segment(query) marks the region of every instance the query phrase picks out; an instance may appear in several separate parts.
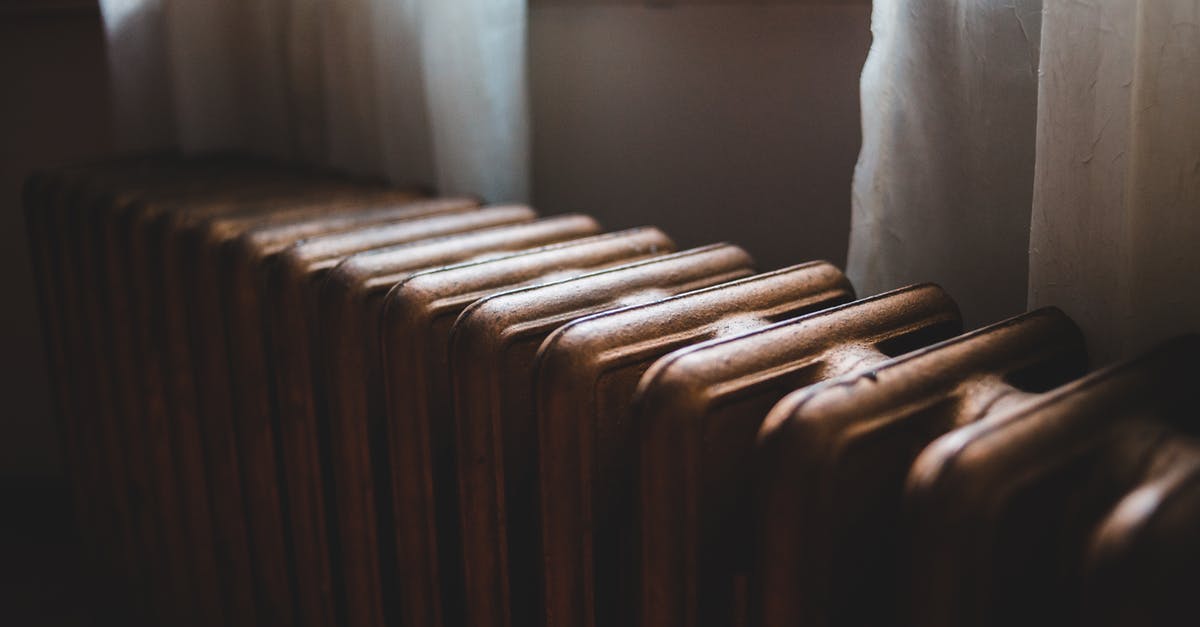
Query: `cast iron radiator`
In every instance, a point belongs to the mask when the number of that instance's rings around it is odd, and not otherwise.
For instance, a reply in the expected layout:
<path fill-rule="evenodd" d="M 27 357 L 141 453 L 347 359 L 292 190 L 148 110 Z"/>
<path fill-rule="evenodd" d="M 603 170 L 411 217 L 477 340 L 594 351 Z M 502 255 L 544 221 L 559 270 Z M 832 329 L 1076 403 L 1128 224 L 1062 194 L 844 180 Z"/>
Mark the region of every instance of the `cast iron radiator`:
<path fill-rule="evenodd" d="M 669 236 L 651 226 L 609 233 L 583 214 L 541 217 L 525 206 L 492 206 L 238 157 L 155 157 L 65 168 L 32 176 L 24 190 L 58 413 L 98 615 L 136 625 L 495 627 L 1160 624 L 1188 617 L 1200 568 L 1200 454 L 1195 416 L 1200 340 L 1183 336 L 1126 362 L 1088 374 L 1082 335 L 1060 310 L 1038 310 L 964 334 L 951 295 L 928 283 L 860 299 L 837 267 L 818 261 L 760 273 L 747 252 L 729 243 L 677 251 Z"/>

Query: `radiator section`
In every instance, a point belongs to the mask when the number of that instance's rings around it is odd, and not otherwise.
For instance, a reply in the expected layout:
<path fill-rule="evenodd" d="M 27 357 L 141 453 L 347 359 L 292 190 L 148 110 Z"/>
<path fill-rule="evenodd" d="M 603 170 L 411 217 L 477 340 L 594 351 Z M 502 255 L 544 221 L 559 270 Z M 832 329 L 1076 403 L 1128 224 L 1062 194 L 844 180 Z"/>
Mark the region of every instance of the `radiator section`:
<path fill-rule="evenodd" d="M 23 192 L 53 391 L 91 594 L 97 620 L 131 625 L 365 627 L 797 627 L 877 625 L 944 626 L 1034 624 L 1138 625 L 1192 623 L 1200 515 L 1200 429 L 1195 420 L 1199 338 L 1179 337 L 1129 360 L 1090 373 L 1082 335 L 1063 311 L 1044 308 L 965 333 L 952 295 L 930 284 L 859 296 L 838 268 L 820 260 L 760 273 L 748 252 L 729 242 L 679 251 L 669 235 L 651 226 L 606 233 L 594 218 L 455 198 L 248 158 L 151 156 L 63 168 L 31 176 Z"/>

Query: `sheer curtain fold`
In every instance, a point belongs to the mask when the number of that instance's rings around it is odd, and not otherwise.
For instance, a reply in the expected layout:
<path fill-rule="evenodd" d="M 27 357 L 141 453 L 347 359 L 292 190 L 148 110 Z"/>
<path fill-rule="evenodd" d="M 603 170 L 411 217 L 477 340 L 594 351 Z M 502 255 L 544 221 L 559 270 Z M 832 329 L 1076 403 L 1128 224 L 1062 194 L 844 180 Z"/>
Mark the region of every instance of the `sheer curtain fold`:
<path fill-rule="evenodd" d="M 875 39 L 862 76 L 863 144 L 854 179 L 848 274 L 864 295 L 926 280 L 940 283 L 956 296 L 969 323 L 1020 312 L 1025 306 L 1025 273 L 1036 121 L 1038 40 L 1041 0 L 875 0 L 872 26 Z"/>
<path fill-rule="evenodd" d="M 1200 330 L 1200 138 L 1200 0 L 1106 0 L 1090 3 L 1047 0 L 1045 23 L 1055 36 L 1045 35 L 1038 126 L 1038 156 L 1030 252 L 1029 296 L 1031 305 L 1058 303 L 1072 315 L 1105 356 L 1125 354 L 1180 332 Z"/>
<path fill-rule="evenodd" d="M 1060 305 L 1082 325 L 1098 361 L 1107 361 L 1175 333 L 1200 329 L 1200 298 L 1195 271 L 1200 265 L 1200 73 L 1200 0 L 876 0 L 873 27 L 876 37 L 863 77 L 864 144 L 855 176 L 849 272 L 865 294 L 923 279 L 942 282 L 961 302 L 968 321 L 979 325 L 1034 306 Z"/>
<path fill-rule="evenodd" d="M 529 155 L 525 61 L 526 6 L 523 0 L 180 0 L 101 0 L 108 40 L 118 135 L 130 151 L 176 146 L 187 152 L 234 149 L 338 167 L 359 173 L 383 175 L 395 181 L 432 184 L 444 193 L 475 193 L 495 201 L 522 200 L 528 197 Z"/>

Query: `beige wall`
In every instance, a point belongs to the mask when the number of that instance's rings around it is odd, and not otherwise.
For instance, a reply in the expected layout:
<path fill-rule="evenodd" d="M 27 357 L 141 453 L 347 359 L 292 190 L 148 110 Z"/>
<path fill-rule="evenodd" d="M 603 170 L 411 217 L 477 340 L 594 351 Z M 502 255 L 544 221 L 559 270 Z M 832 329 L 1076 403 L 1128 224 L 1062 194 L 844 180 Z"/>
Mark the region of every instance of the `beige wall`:
<path fill-rule="evenodd" d="M 657 223 L 687 247 L 726 239 L 747 247 L 764 270 L 818 257 L 844 264 L 848 231 L 850 179 L 860 142 L 858 78 L 870 41 L 869 5 L 825 6 L 750 3 L 658 8 L 597 5 L 535 6 L 531 9 L 530 55 L 534 130 L 534 202 L 545 211 L 584 211 L 599 216 L 609 228 Z"/>

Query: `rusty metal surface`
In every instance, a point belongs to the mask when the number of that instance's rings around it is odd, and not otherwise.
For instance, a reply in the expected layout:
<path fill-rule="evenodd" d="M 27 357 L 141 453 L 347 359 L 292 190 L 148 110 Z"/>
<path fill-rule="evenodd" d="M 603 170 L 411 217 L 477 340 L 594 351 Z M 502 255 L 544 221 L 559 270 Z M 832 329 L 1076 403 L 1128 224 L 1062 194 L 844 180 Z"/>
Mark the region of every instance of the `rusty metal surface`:
<path fill-rule="evenodd" d="M 302 624 L 311 598 L 302 590 L 290 591 L 289 564 L 301 561 L 288 555 L 281 488 L 268 388 L 269 374 L 263 337 L 264 303 L 260 296 L 259 269 L 277 252 L 301 238 L 365 228 L 385 230 L 426 217 L 473 211 L 477 203 L 466 198 L 412 202 L 412 195 L 390 191 L 382 193 L 358 193 L 323 199 L 306 196 L 284 202 L 283 209 L 264 213 L 259 207 L 199 222 L 169 239 L 177 244 L 167 250 L 165 288 L 169 325 L 180 344 L 170 351 L 175 376 L 193 373 L 188 365 L 197 360 L 208 367 L 195 371 L 197 389 L 182 389 L 179 396 L 202 391 L 205 400 L 196 404 L 210 454 L 225 451 L 223 460 L 216 460 L 227 482 L 220 495 L 234 500 L 238 495 L 231 483 L 240 486 L 255 578 L 260 595 L 257 614 L 246 614 L 244 599 L 235 613 L 243 624 Z M 221 522 L 242 514 L 221 499 L 214 498 Z M 203 484 L 203 474 L 185 482 L 194 487 Z M 194 347 L 186 343 L 189 321 L 191 337 L 199 340 Z M 197 451 L 202 447 L 200 432 L 193 433 Z M 230 597 L 246 594 L 230 584 Z M 174 427 L 186 424 L 177 410 Z M 297 606 L 303 616 L 292 613 Z"/>
<path fill-rule="evenodd" d="M 268 360 L 274 383 L 281 474 L 288 497 L 288 525 L 296 561 L 296 575 L 304 620 L 328 625 L 336 621 L 335 579 L 331 563 L 328 510 L 334 504 L 327 497 L 323 473 L 332 472 L 329 465 L 328 436 L 317 424 L 317 408 L 323 405 L 321 381 L 313 353 L 318 339 L 316 304 L 319 285 L 331 269 L 351 255 L 381 247 L 398 246 L 501 225 L 531 222 L 537 216 L 529 207 L 489 207 L 469 214 L 419 219 L 307 239 L 281 252 L 263 265 L 261 278 L 266 302 Z"/>
<path fill-rule="evenodd" d="M 618 307 L 644 303 L 749 275 L 752 261 L 742 249 L 727 244 L 695 249 L 550 284 L 503 293 L 479 300 L 464 310 L 451 331 L 450 349 L 465 581 L 467 625 L 484 626 L 532 625 L 540 620 L 539 546 L 536 489 L 537 455 L 531 384 L 533 361 L 539 345 L 556 328 L 576 318 Z"/>
<path fill-rule="evenodd" d="M 387 426 L 391 480 L 391 512 L 391 524 L 382 528 L 395 528 L 400 592 L 400 626 L 464 625 L 462 582 L 450 375 L 447 354 L 451 328 L 459 314 L 474 301 L 495 293 L 567 278 L 672 252 L 675 244 L 658 229 L 642 228 L 571 241 L 493 260 L 464 264 L 418 273 L 395 286 L 387 296 L 381 336 L 387 396 Z"/>
<path fill-rule="evenodd" d="M 895 624 L 902 584 L 897 564 L 902 538 L 903 514 L 900 508 L 906 474 L 919 452 L 937 437 L 979 418 L 995 408 L 1027 396 L 1021 389 L 1050 389 L 1083 375 L 1087 365 L 1081 333 L 1066 316 L 1054 308 L 1028 313 L 884 363 L 864 373 L 848 375 L 792 393 L 775 405 L 761 428 L 756 454 L 755 488 L 758 492 L 754 598 L 749 600 L 756 619 L 766 626 Z"/>
<path fill-rule="evenodd" d="M 270 429 L 270 440 L 260 440 L 261 448 L 250 456 L 260 460 L 268 447 L 276 451 L 279 474 L 266 465 L 261 468 L 272 480 L 261 485 L 264 492 L 287 491 L 288 507 L 286 526 L 293 555 L 293 574 L 301 623 L 308 625 L 336 625 L 337 619 L 325 516 L 325 499 L 313 396 L 312 347 L 315 329 L 311 314 L 314 288 L 328 270 L 352 254 L 382 246 L 392 246 L 533 220 L 535 212 L 525 207 L 495 207 L 463 212 L 463 202 L 432 201 L 443 205 L 438 215 L 383 223 L 308 239 L 285 250 L 277 250 L 246 269 L 242 290 L 226 285 L 220 291 L 245 294 L 240 314 L 229 312 L 230 336 L 245 338 L 229 345 L 246 345 L 259 333 L 265 342 L 258 357 L 247 354 L 235 359 L 241 366 L 232 370 L 241 391 L 239 418 L 256 417 L 261 429 Z M 259 231 L 245 234 L 241 242 L 247 260 L 259 257 L 264 243 L 252 244 L 246 238 L 261 239 L 270 232 Z M 277 418 L 269 406 L 278 403 Z M 257 407 L 245 403 L 248 398 L 256 400 Z M 274 380 L 277 398 L 270 392 Z"/>
<path fill-rule="evenodd" d="M 1118 627 L 1185 624 L 1195 618 L 1194 596 L 1200 582 L 1195 566 L 1200 558 L 1200 536 L 1196 532 L 1196 521 L 1200 519 L 1200 445 L 1192 423 L 1188 433 L 1173 434 L 1158 445 L 1141 481 L 1121 498 L 1092 533 L 1085 554 L 1082 577 L 1081 624 Z"/>
<path fill-rule="evenodd" d="M 260 287 L 261 315 L 253 320 L 264 320 L 262 339 L 266 342 L 264 357 L 270 381 L 257 383 L 274 389 L 272 416 L 274 441 L 278 444 L 279 486 L 274 488 L 287 494 L 288 517 L 285 524 L 290 540 L 301 624 L 330 624 L 338 622 L 326 511 L 327 503 L 323 474 L 330 471 L 322 458 L 316 418 L 316 376 L 312 350 L 317 338 L 315 303 L 317 288 L 329 270 L 350 255 L 380 247 L 397 246 L 498 226 L 528 222 L 537 216 L 530 208 L 517 206 L 485 208 L 462 213 L 460 201 L 454 201 L 439 215 L 396 221 L 309 238 L 263 259 L 251 280 Z M 241 238 L 242 255 L 253 256 L 259 245 L 246 240 L 259 239 L 267 233 L 249 232 Z M 242 380 L 241 385 L 250 388 L 254 383 Z"/>
<path fill-rule="evenodd" d="M 637 445 L 628 411 L 638 379 L 655 360 L 679 348 L 707 340 L 734 335 L 850 301 L 854 292 L 841 272 L 826 262 L 812 262 L 637 306 L 582 318 L 557 329 L 541 346 L 535 367 L 535 397 L 540 456 L 539 480 L 544 560 L 544 608 L 550 625 L 597 625 L 632 624 L 635 591 L 624 587 L 634 582 L 626 573 L 633 571 L 631 469 Z"/>
<path fill-rule="evenodd" d="M 1187 337 L 1164 344 L 1140 357 L 1103 370 L 1078 381 L 1005 408 L 999 408 L 933 442 L 919 455 L 908 476 L 904 504 L 909 513 L 908 580 L 913 624 L 926 625 L 1007 625 L 1018 619 L 1023 624 L 1058 625 L 1076 620 L 1081 596 L 1080 572 L 1093 534 L 1109 515 L 1116 537 L 1100 538 L 1100 544 L 1133 540 L 1119 528 L 1122 512 L 1113 510 L 1144 486 L 1152 490 L 1157 480 L 1170 480 L 1172 454 L 1181 449 L 1163 445 L 1182 432 L 1194 437 L 1197 431 L 1195 351 L 1200 347 L 1200 337 Z M 1119 606 L 1126 599 L 1109 599 L 1106 607 Z"/>
<path fill-rule="evenodd" d="M 23 193 L 62 444 L 100 616 L 171 625 L 622 625 L 828 625 L 1189 624 L 1200 556 L 1200 427 L 1195 418 L 1198 337 L 1184 337 L 1079 381 L 1086 362 L 1079 332 L 1057 309 L 1035 311 L 960 337 L 955 305 L 935 286 L 919 286 L 828 309 L 853 296 L 840 272 L 821 262 L 751 277 L 747 253 L 726 244 L 670 255 L 671 240 L 652 227 L 605 235 L 584 215 L 540 220 L 526 207 L 478 208 L 475 199 L 415 200 L 418 194 L 334 174 L 236 157 L 186 158 L 155 156 L 60 169 L 31 177 Z"/>
<path fill-rule="evenodd" d="M 751 519 L 750 511 L 751 456 L 759 427 L 772 406 L 790 391 L 850 372 L 867 370 L 891 357 L 951 337 L 962 330 L 955 303 L 937 286 L 925 285 L 906 288 L 780 323 L 726 339 L 717 339 L 674 352 L 658 361 L 640 379 L 632 413 L 641 439 L 637 477 L 640 517 L 640 624 L 663 626 L 745 624 Z"/>
<path fill-rule="evenodd" d="M 76 195 L 81 173 L 60 170 L 36 174 L 25 183 L 23 199 L 49 371 L 52 405 L 58 424 L 64 465 L 71 485 L 75 516 L 81 528 L 84 567 L 95 572 L 100 564 L 110 564 L 116 580 L 113 591 L 118 593 L 121 586 L 150 591 L 142 568 L 144 543 L 138 542 L 129 531 L 132 519 L 140 513 L 126 496 L 122 484 L 128 484 L 125 465 L 119 462 L 102 469 L 97 465 L 108 462 L 105 449 L 93 445 L 106 439 L 94 436 L 93 423 L 85 419 L 82 411 L 92 403 L 83 400 L 76 377 L 80 367 L 70 359 L 68 326 L 74 327 L 82 323 L 75 316 L 79 309 L 67 310 L 63 299 L 77 294 L 77 284 L 68 285 L 64 275 L 68 255 L 64 217 L 69 199 Z M 150 606 L 123 595 L 117 605 L 129 604 L 128 610 L 134 616 L 149 617 Z M 102 513 L 104 496 L 110 497 L 109 511 L 115 519 L 111 528 Z M 99 482 L 107 489 L 103 492 L 96 489 Z M 108 542 L 97 542 L 103 536 Z M 109 599 L 119 599 L 114 593 Z"/>
<path fill-rule="evenodd" d="M 210 221 L 235 214 L 291 212 L 299 205 L 308 216 L 346 210 L 365 190 L 342 181 L 298 180 L 295 176 L 224 185 L 183 198 L 139 201 L 129 216 L 135 318 L 139 350 L 147 361 L 142 370 L 152 465 L 173 470 L 154 483 L 162 508 L 163 527 L 170 536 L 166 544 L 172 566 L 182 569 L 188 591 L 204 592 L 191 612 L 221 606 L 210 601 L 212 582 L 218 582 L 215 550 L 202 548 L 212 543 L 199 528 L 210 518 L 204 493 L 187 483 L 205 476 L 202 453 L 232 459 L 233 451 L 222 454 L 217 446 L 204 448 L 200 438 L 226 448 L 237 435 L 229 432 L 228 353 L 225 349 L 226 334 L 198 335 L 189 331 L 223 315 L 220 294 L 194 291 L 201 286 L 192 272 L 209 261 L 200 259 L 203 248 L 190 242 Z M 227 617 L 239 624 L 290 624 L 293 604 L 286 576 L 279 573 L 287 552 L 279 535 L 262 532 L 250 510 L 259 504 L 243 499 L 254 595 L 255 614 Z M 216 353 L 225 366 L 218 377 L 208 378 L 190 368 L 195 355 L 203 362 L 205 352 Z M 207 465 L 217 473 L 228 473 L 233 481 L 241 481 L 237 465 L 215 462 Z M 213 481 L 214 500 L 229 503 L 225 498 L 235 491 Z M 245 595 L 245 588 L 240 584 L 224 586 L 228 595 Z M 385 192 L 387 199 L 412 199 L 412 195 Z M 376 192 L 367 192 L 372 203 L 384 200 Z M 233 560 L 246 559 L 230 551 L 222 557 Z M 226 529 L 227 520 L 218 516 L 216 523 Z M 200 617 L 198 623 L 209 624 L 212 617 Z"/>
<path fill-rule="evenodd" d="M 144 329 L 127 315 L 131 299 L 129 274 L 138 269 L 128 262 L 128 248 L 110 245 L 106 237 L 117 216 L 148 196 L 170 197 L 171 190 L 189 179 L 173 168 L 134 172 L 104 169 L 100 176 L 79 172 L 78 183 L 55 209 L 52 226 L 64 239 L 57 268 L 61 309 L 76 323 L 66 327 L 74 389 L 81 396 L 76 405 L 76 420 L 86 423 L 91 436 L 83 447 L 92 449 L 93 473 L 118 475 L 124 469 L 126 483 L 105 493 L 106 508 L 129 509 L 134 525 L 126 527 L 140 546 L 144 564 L 151 564 L 144 589 L 154 590 L 149 599 L 158 620 L 176 620 L 179 615 L 189 616 L 181 621 L 210 619 L 221 609 L 213 587 L 193 584 L 191 564 L 204 559 L 204 553 L 190 550 L 180 511 L 174 472 L 154 472 L 150 464 L 170 459 L 170 440 L 166 430 L 166 417 L 161 412 L 147 418 L 144 368 L 130 369 L 130 364 L 141 365 L 142 353 L 133 349 L 133 329 Z M 224 170 L 219 166 L 190 172 L 191 179 L 211 181 Z M 129 451 L 121 435 L 142 446 Z"/>
<path fill-rule="evenodd" d="M 475 201 L 446 199 L 397 205 L 390 208 L 370 207 L 354 211 L 352 206 L 326 208 L 327 217 L 312 220 L 293 211 L 264 218 L 237 216 L 215 221 L 194 234 L 184 257 L 196 269 L 188 282 L 194 294 L 190 303 L 206 302 L 212 314 L 201 318 L 202 326 L 193 333 L 198 337 L 229 337 L 228 349 L 208 347 L 204 377 L 211 396 L 220 388 L 233 405 L 215 413 L 210 421 L 224 420 L 225 432 L 216 431 L 217 442 L 236 442 L 237 457 L 228 468 L 230 481 L 240 476 L 254 537 L 272 539 L 277 554 L 260 558 L 276 578 L 295 577 L 295 600 L 283 597 L 283 587 L 275 585 L 277 602 L 296 603 L 300 616 L 287 619 L 288 624 L 322 622 L 322 612 L 331 613 L 327 560 L 307 552 L 312 547 L 307 535 L 295 532 L 309 521 L 307 510 L 299 509 L 300 517 L 290 513 L 286 524 L 280 511 L 284 478 L 275 473 L 278 461 L 269 382 L 278 365 L 269 363 L 263 322 L 267 316 L 264 276 L 281 250 L 301 236 L 314 238 L 306 241 L 328 245 L 329 239 L 356 239 L 393 244 L 532 218 L 527 208 L 509 208 L 475 211 Z M 284 537 L 290 538 L 294 573 L 287 573 L 288 560 L 278 554 Z M 267 543 L 260 539 L 253 542 L 260 547 Z M 340 234 L 318 236 L 321 231 Z M 302 495 L 292 499 L 303 504 Z M 312 574 L 316 568 L 324 577 Z"/>
<path fill-rule="evenodd" d="M 341 579 L 334 582 L 344 596 L 345 623 L 368 626 L 382 625 L 396 609 L 393 535 L 377 533 L 377 511 L 389 504 L 376 502 L 390 493 L 384 421 L 386 417 L 379 342 L 380 318 L 386 294 L 398 283 L 419 271 L 465 261 L 500 256 L 529 248 L 595 234 L 600 228 L 594 220 L 585 216 L 568 215 L 512 226 L 494 228 L 412 245 L 379 249 L 354 255 L 331 269 L 321 288 L 317 305 L 320 334 L 316 363 L 323 372 L 317 394 L 325 399 L 325 412 L 318 414 L 318 427 L 327 439 L 334 495 L 335 559 Z"/>
<path fill-rule="evenodd" d="M 71 357 L 69 366 L 54 356 L 56 372 L 66 371 L 74 408 L 65 419 L 84 426 L 83 431 L 67 429 L 81 444 L 67 449 L 73 463 L 83 462 L 84 489 L 99 501 L 96 511 L 118 514 L 116 528 L 99 526 L 97 547 L 132 562 L 122 567 L 140 593 L 131 610 L 149 622 L 172 622 L 178 624 L 222 622 L 223 600 L 213 558 L 214 540 L 208 527 L 207 499 L 202 473 L 176 476 L 176 471 L 201 465 L 194 443 L 182 438 L 181 423 L 170 414 L 179 404 L 144 400 L 169 398 L 170 393 L 162 387 L 183 380 L 177 369 L 170 379 L 145 370 L 171 363 L 156 360 L 164 355 L 165 338 L 160 332 L 152 342 L 164 352 L 149 356 L 133 347 L 155 332 L 163 331 L 161 315 L 171 302 L 160 290 L 156 298 L 132 292 L 134 287 L 145 287 L 145 275 L 157 272 L 132 259 L 128 244 L 135 236 L 129 216 L 172 215 L 187 212 L 187 204 L 210 203 L 235 197 L 249 188 L 273 186 L 302 190 L 329 187 L 356 191 L 384 189 L 322 177 L 300 180 L 294 170 L 258 165 L 242 160 L 215 159 L 190 163 L 157 159 L 81 167 L 58 173 L 55 206 L 30 207 L 30 226 L 36 240 L 55 232 L 49 251 L 37 251 L 34 259 L 56 255 L 45 283 L 55 307 L 70 322 L 47 334 L 64 342 L 49 352 L 62 357 L 68 344 Z M 143 248 L 159 248 L 161 240 L 143 240 Z"/>
<path fill-rule="evenodd" d="M 364 190 L 336 183 L 329 188 L 285 181 L 231 200 L 199 202 L 179 209 L 152 226 L 148 237 L 150 264 L 161 265 L 161 278 L 152 277 L 153 309 L 157 342 L 164 346 L 162 362 L 168 375 L 167 407 L 170 417 L 171 453 L 181 485 L 181 507 L 191 546 L 205 560 L 192 566 L 195 581 L 223 581 L 229 607 L 225 621 L 236 624 L 293 624 L 295 601 L 288 581 L 285 537 L 282 533 L 277 495 L 263 489 L 274 462 L 269 438 L 261 439 L 237 413 L 232 384 L 239 373 L 232 369 L 251 347 L 241 343 L 225 320 L 225 314 L 245 315 L 250 312 L 230 310 L 237 296 L 221 288 L 217 276 L 222 267 L 221 248 L 243 231 L 262 225 L 291 225 L 294 231 L 319 228 L 325 216 L 340 216 L 335 225 L 360 209 L 411 202 L 413 194 L 388 190 Z M 244 524 L 253 585 L 243 587 L 245 573 L 218 579 L 218 563 L 242 564 L 238 537 L 224 532 Z M 210 493 L 216 508 L 217 540 L 213 547 L 213 528 L 208 526 Z M 214 474 L 228 480 L 207 488 L 207 477 Z M 224 368 L 193 369 L 193 363 L 224 364 Z M 227 506 L 239 497 L 238 484 L 244 509 Z M 205 468 L 204 453 L 211 455 L 211 470 Z"/>
<path fill-rule="evenodd" d="M 222 604 L 213 598 L 222 591 L 211 576 L 215 557 L 205 524 L 204 487 L 181 484 L 178 462 L 195 461 L 185 453 L 177 455 L 181 442 L 173 412 L 177 406 L 168 402 L 181 376 L 168 378 L 163 312 L 167 305 L 162 298 L 160 240 L 145 240 L 134 216 L 179 211 L 182 204 L 229 196 L 249 186 L 263 185 L 249 172 L 238 175 L 228 191 L 218 184 L 230 178 L 223 166 L 179 176 L 157 177 L 140 186 L 121 185 L 119 195 L 101 199 L 88 215 L 89 232 L 102 233 L 91 272 L 103 269 L 106 276 L 88 281 L 95 286 L 108 285 L 109 291 L 85 290 L 82 294 L 85 303 L 95 302 L 95 297 L 109 296 L 99 311 L 117 323 L 112 330 L 112 355 L 117 364 L 117 397 L 127 432 L 141 446 L 126 457 L 140 482 L 132 498 L 148 502 L 150 519 L 143 523 L 141 531 L 158 534 L 149 554 L 160 566 L 151 576 L 152 585 L 161 585 L 169 591 L 160 595 L 160 620 L 185 623 L 191 619 L 200 624 L 224 614 Z M 199 504 L 197 511 L 185 509 Z M 94 308 L 87 315 L 96 316 Z"/>

